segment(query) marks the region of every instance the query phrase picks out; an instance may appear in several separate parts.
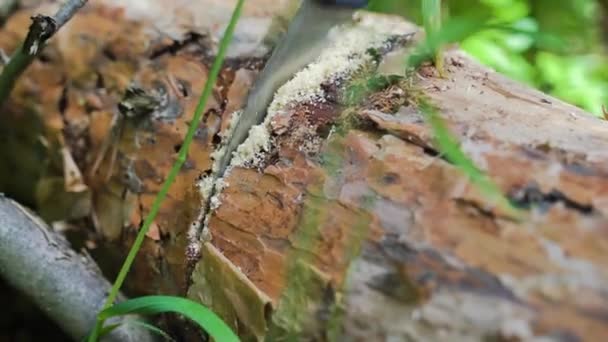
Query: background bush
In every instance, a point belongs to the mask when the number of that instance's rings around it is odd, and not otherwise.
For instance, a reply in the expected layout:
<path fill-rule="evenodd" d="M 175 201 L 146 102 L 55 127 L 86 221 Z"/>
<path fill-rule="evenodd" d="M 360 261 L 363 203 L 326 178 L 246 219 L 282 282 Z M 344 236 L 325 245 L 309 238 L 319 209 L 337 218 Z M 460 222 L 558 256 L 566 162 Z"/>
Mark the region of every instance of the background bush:
<path fill-rule="evenodd" d="M 608 5 L 607 0 L 443 0 L 444 16 L 474 18 L 490 24 L 506 24 L 520 31 L 490 30 L 482 30 L 461 42 L 460 46 L 479 61 L 512 78 L 530 85 L 580 107 L 599 116 L 602 116 L 602 105 L 608 105 L 608 57 L 606 53 L 606 35 L 602 33 L 602 27 L 608 28 L 605 9 Z M 421 24 L 420 1 L 394 0 L 373 0 L 370 6 L 375 10 L 399 14 Z"/>

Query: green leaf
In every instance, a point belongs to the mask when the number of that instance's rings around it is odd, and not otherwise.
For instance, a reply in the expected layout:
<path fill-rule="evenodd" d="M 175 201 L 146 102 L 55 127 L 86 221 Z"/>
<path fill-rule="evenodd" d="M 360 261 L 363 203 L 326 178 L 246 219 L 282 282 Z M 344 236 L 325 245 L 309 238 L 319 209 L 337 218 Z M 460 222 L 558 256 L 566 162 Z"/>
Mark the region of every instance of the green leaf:
<path fill-rule="evenodd" d="M 122 323 L 117 323 L 115 324 L 110 324 L 103 327 L 100 332 L 100 337 L 106 336 L 107 335 L 122 325 Z"/>
<path fill-rule="evenodd" d="M 539 31 L 537 22 L 533 18 L 527 17 L 512 23 L 510 26 L 517 30 L 521 30 L 521 32 L 499 32 L 498 37 L 503 45 L 513 52 L 523 52 L 534 46 L 536 35 Z"/>
<path fill-rule="evenodd" d="M 216 315 L 210 310 L 200 304 L 185 298 L 166 296 L 147 296 L 133 299 L 118 303 L 103 311 L 99 315 L 100 319 L 105 320 L 111 317 L 132 314 L 139 314 L 146 315 L 170 312 L 179 313 L 195 322 L 209 334 L 215 341 L 222 342 L 228 342 L 239 341 L 239 339 L 231 329 Z"/>
<path fill-rule="evenodd" d="M 468 52 L 476 59 L 484 64 L 491 66 L 496 70 L 513 78 L 531 84 L 534 82 L 535 70 L 531 64 L 523 57 L 519 53 L 514 53 L 506 48 L 496 43 L 485 38 L 485 36 L 476 35 L 464 41 L 461 46 L 464 50 Z"/>
<path fill-rule="evenodd" d="M 123 325 L 138 325 L 158 335 L 163 337 L 166 341 L 176 341 L 172 337 L 165 332 L 159 328 L 145 322 L 137 320 L 131 320 L 123 322 L 114 324 L 104 325 L 99 334 L 99 338 L 102 338 L 118 328 Z M 86 335 L 81 341 L 85 342 L 90 335 Z"/>
<path fill-rule="evenodd" d="M 439 50 L 443 45 L 461 41 L 479 31 L 484 27 L 485 20 L 478 18 L 473 18 L 459 17 L 457 18 L 452 18 L 443 23 L 439 29 L 435 31 L 427 32 L 426 39 L 418 44 L 408 59 L 407 63 L 408 67 L 416 68 L 422 63 L 427 60 L 433 59 Z"/>
<path fill-rule="evenodd" d="M 606 63 L 606 58 L 601 56 L 594 55 L 582 56 L 561 56 L 543 51 L 536 56 L 536 62 L 542 83 L 550 88 L 555 96 L 585 109 L 600 117 L 603 116 L 602 108 L 608 101 L 608 77 L 603 74 Z"/>
<path fill-rule="evenodd" d="M 486 27 L 486 19 L 472 16 L 467 17 L 463 16 L 461 17 L 456 17 L 446 20 L 442 25 L 441 29 L 434 34 L 428 36 L 429 43 L 436 48 L 440 45 L 452 43 L 461 41 L 480 31 Z"/>
<path fill-rule="evenodd" d="M 379 12 L 404 15 L 408 10 L 408 2 L 401 0 L 371 0 L 368 5 L 368 9 L 372 11 Z"/>
<path fill-rule="evenodd" d="M 482 0 L 481 2 L 483 3 L 492 10 L 492 17 L 493 17 L 502 21 L 514 21 L 522 18 L 528 15 L 530 11 L 530 7 L 528 1 L 522 0 Z"/>

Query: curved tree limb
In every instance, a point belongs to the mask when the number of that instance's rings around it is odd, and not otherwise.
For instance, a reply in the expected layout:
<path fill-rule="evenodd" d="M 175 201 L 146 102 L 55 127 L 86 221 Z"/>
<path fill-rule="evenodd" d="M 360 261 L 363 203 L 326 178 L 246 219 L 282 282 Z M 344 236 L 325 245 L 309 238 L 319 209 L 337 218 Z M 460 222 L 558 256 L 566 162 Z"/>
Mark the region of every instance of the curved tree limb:
<path fill-rule="evenodd" d="M 67 242 L 62 236 L 51 231 L 45 223 L 31 212 L 10 199 L 0 195 L 0 274 L 13 286 L 27 295 L 54 321 L 67 333 L 76 340 L 82 339 L 93 326 L 98 312 L 111 286 L 98 269 L 96 264 L 89 258 L 72 250 Z M 152 341 L 152 336 L 141 325 L 131 324 L 123 324 L 109 335 L 105 341 Z M 110 325 L 121 321 L 110 321 Z"/>

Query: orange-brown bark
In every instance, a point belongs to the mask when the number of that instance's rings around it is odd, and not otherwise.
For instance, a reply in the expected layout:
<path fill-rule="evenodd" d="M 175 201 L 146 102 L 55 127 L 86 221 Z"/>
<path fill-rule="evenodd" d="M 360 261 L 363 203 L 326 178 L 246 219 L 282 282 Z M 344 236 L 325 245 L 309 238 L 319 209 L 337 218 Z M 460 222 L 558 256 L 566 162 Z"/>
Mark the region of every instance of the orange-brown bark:
<path fill-rule="evenodd" d="M 258 163 L 234 168 L 225 180 L 228 185 L 219 195 L 219 207 L 201 214 L 202 200 L 196 183 L 211 169 L 211 154 L 220 140 L 218 133 L 226 130 L 232 112 L 239 109 L 264 60 L 253 42 L 226 63 L 186 163 L 154 223 L 127 285 L 137 293 L 184 293 L 212 307 L 247 340 L 296 332 L 320 339 L 341 336 L 357 339 L 474 340 L 490 338 L 531 340 L 540 337 L 567 340 L 597 341 L 606 336 L 608 261 L 608 123 L 543 94 L 517 84 L 478 65 L 458 51 L 445 52 L 446 78 L 438 77 L 433 67 L 425 65 L 411 78 L 376 90 L 355 104 L 345 100 L 347 85 L 357 81 L 357 72 L 344 75 L 340 82 L 324 82 L 323 101 L 297 100 L 285 107 L 267 124 L 272 136 L 270 151 L 261 153 Z M 169 32 L 108 0 L 89 5 L 55 38 L 22 79 L 2 113 L 16 122 L 27 112 L 41 122 L 46 169 L 31 180 L 38 182 L 38 204 L 63 203 L 58 219 L 80 207 L 80 217 L 91 217 L 103 247 L 125 253 L 176 155 L 206 77 L 215 43 L 197 35 L 176 44 Z M 462 148 L 520 209 L 520 217 L 492 205 L 460 169 L 442 158 L 417 103 L 424 96 L 434 104 L 462 144 Z M 412 31 L 405 30 L 385 44 L 378 72 L 388 75 L 399 73 L 398 63 L 410 48 Z M 143 117 L 119 120 L 118 108 L 130 84 L 136 84 L 155 105 Z M 13 15 L 0 33 L 0 47 L 10 52 L 24 34 L 31 11 L 26 10 Z M 69 159 L 57 157 L 64 147 L 74 159 L 86 188 L 62 184 Z M 203 241 L 189 239 L 192 225 L 208 214 L 208 234 Z M 250 9 L 251 25 L 280 11 L 260 12 Z M 215 16 L 220 24 L 226 14 Z"/>

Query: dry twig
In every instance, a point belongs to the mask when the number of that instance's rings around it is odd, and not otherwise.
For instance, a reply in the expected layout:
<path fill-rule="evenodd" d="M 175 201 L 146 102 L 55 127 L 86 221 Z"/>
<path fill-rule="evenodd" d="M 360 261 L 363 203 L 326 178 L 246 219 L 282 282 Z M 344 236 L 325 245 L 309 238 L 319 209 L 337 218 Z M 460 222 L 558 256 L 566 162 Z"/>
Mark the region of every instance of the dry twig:
<path fill-rule="evenodd" d="M 47 42 L 64 24 L 68 22 L 79 9 L 86 4 L 87 0 L 67 0 L 61 7 L 53 17 L 38 15 L 32 17 L 32 23 L 25 40 L 22 45 L 18 48 L 0 74 L 0 105 L 4 103 L 10 94 L 16 81 L 31 63 Z"/>

